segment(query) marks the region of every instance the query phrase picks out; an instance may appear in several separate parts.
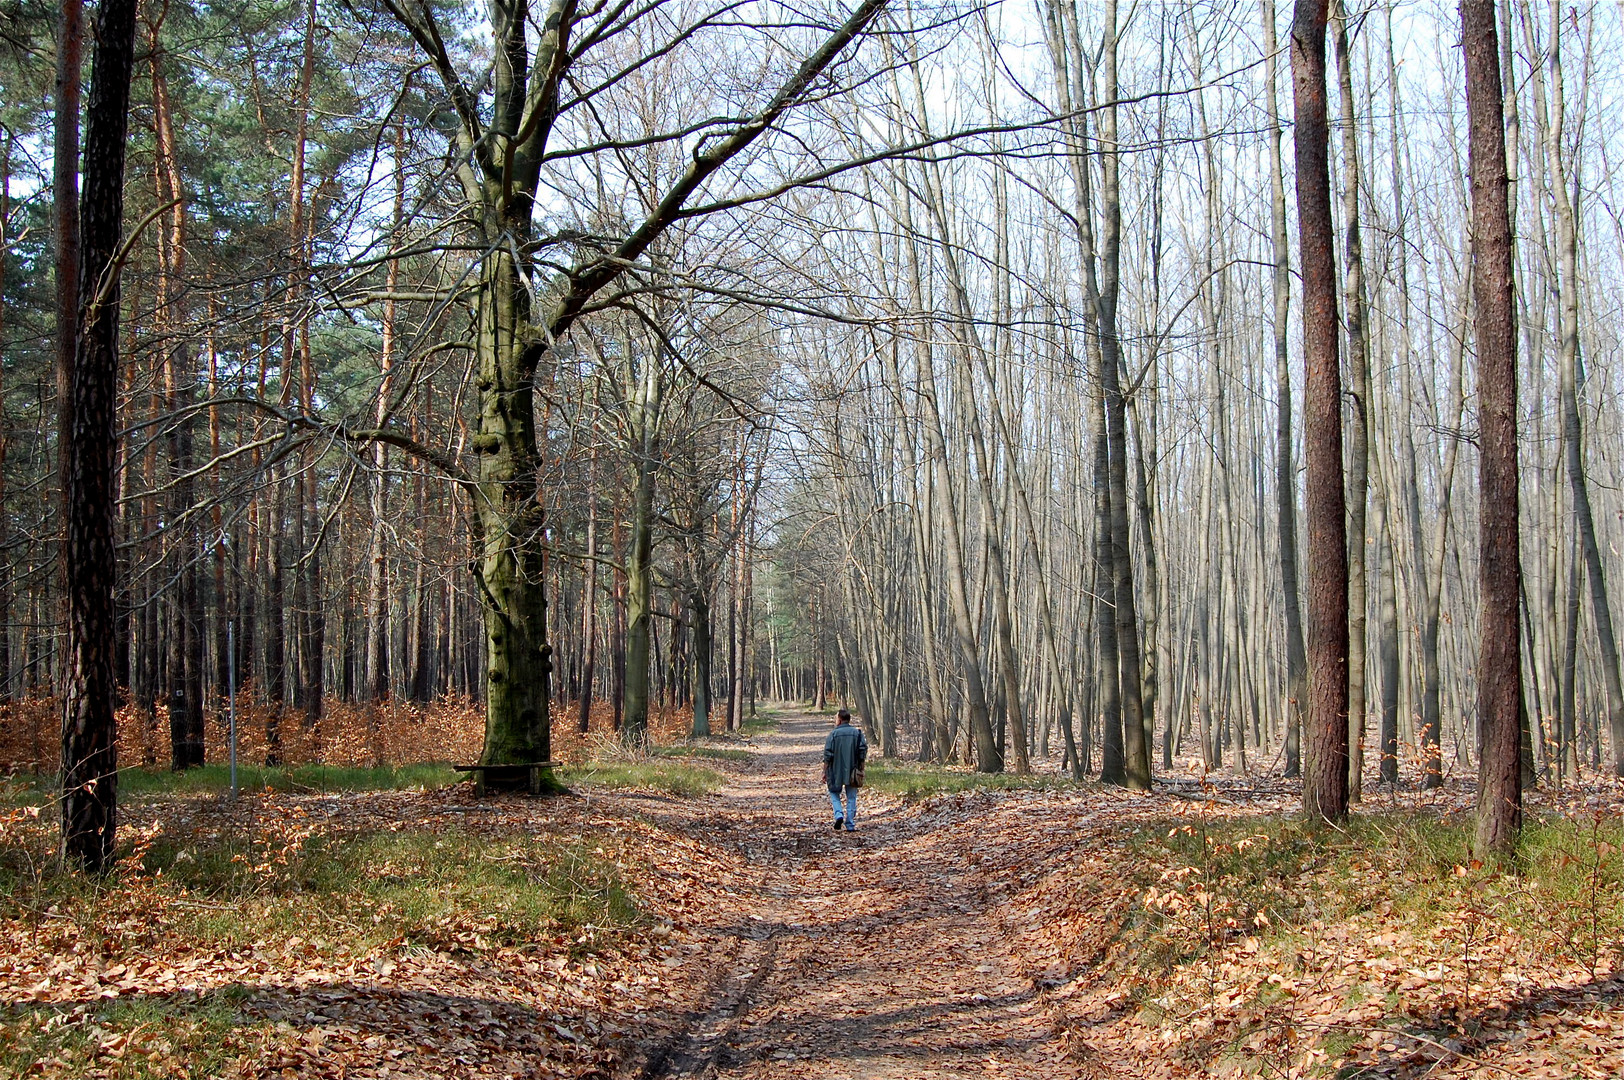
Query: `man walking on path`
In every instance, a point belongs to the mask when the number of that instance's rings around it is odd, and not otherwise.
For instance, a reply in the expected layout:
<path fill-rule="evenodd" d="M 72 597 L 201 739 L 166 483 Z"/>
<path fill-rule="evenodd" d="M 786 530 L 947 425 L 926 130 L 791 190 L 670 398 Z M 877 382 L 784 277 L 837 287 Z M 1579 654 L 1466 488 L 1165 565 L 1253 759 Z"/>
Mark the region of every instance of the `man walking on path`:
<path fill-rule="evenodd" d="M 826 738 L 823 754 L 824 767 L 823 776 L 834 813 L 834 828 L 854 831 L 857 812 L 858 787 L 861 782 L 860 776 L 854 775 L 862 769 L 866 761 L 868 746 L 862 732 L 852 724 L 850 711 L 844 708 L 838 711 L 836 725 Z M 841 807 L 844 792 L 845 808 Z"/>

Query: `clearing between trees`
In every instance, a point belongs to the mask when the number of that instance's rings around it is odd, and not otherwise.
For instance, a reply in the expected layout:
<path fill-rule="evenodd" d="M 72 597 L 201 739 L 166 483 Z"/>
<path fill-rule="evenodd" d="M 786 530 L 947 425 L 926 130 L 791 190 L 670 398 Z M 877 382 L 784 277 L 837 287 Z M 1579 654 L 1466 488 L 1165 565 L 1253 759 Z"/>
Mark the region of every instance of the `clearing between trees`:
<path fill-rule="evenodd" d="M 714 740 L 642 761 L 612 761 L 573 768 L 569 797 L 473 801 L 466 784 L 436 790 L 323 793 L 302 787 L 228 800 L 207 795 L 134 797 L 127 806 L 136 847 L 104 883 L 46 870 L 52 833 L 15 790 L 5 830 L 4 948 L 0 952 L 0 1073 L 48 1076 L 481 1076 L 831 1078 L 1290 1076 L 1620 1076 L 1624 1063 L 1619 787 L 1532 793 L 1522 876 L 1501 875 L 1469 861 L 1470 788 L 1390 796 L 1391 814 L 1355 814 L 1345 831 L 1315 834 L 1293 819 L 1298 793 L 1282 782 L 1166 780 L 1151 796 L 1050 775 L 987 777 L 873 760 L 857 833 L 833 833 L 816 772 L 828 717 L 796 711 L 751 744 Z"/>

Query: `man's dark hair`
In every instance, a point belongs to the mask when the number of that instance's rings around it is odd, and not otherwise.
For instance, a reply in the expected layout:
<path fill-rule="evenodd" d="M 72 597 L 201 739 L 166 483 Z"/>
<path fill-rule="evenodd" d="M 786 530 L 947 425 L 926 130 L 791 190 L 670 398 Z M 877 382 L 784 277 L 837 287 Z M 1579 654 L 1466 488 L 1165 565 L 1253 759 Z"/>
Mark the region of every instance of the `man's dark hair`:
<path fill-rule="evenodd" d="M 845 708 L 841 708 L 837 714 L 838 719 L 843 722 L 849 722 L 851 719 L 851 714 L 849 710 Z"/>

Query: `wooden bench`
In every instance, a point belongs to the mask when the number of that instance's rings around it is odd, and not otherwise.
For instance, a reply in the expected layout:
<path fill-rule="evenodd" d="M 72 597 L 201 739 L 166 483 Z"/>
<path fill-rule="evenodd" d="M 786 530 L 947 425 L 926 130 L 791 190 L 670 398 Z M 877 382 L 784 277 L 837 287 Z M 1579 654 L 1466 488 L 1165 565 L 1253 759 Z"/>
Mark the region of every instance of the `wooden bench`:
<path fill-rule="evenodd" d="M 538 796 L 555 786 L 544 781 L 546 771 L 559 767 L 561 763 L 552 761 L 526 763 L 453 765 L 455 771 L 469 773 L 474 777 L 477 795 L 481 797 L 493 792 L 522 792 Z"/>

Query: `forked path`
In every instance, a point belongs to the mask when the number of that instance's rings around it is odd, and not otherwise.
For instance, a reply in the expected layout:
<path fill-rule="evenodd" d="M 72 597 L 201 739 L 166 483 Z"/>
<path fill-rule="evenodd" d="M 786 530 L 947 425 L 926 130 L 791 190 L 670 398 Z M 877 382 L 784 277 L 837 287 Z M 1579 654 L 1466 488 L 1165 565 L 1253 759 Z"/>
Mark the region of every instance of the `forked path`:
<path fill-rule="evenodd" d="M 1032 984 L 1017 974 L 982 874 L 974 867 L 974 830 L 933 827 L 929 816 L 865 791 L 856 833 L 836 833 L 818 777 L 828 718 L 796 715 L 758 743 L 759 757 L 718 797 L 694 802 L 692 819 L 668 822 L 737 849 L 750 863 L 755 886 L 727 898 L 714 923 L 726 961 L 711 962 L 705 1012 L 643 1072 L 645 1077 L 945 1080 L 964 1077 L 1065 1078 L 1084 1074 L 1065 1054 Z M 654 813 L 687 816 L 686 809 L 672 808 Z"/>

